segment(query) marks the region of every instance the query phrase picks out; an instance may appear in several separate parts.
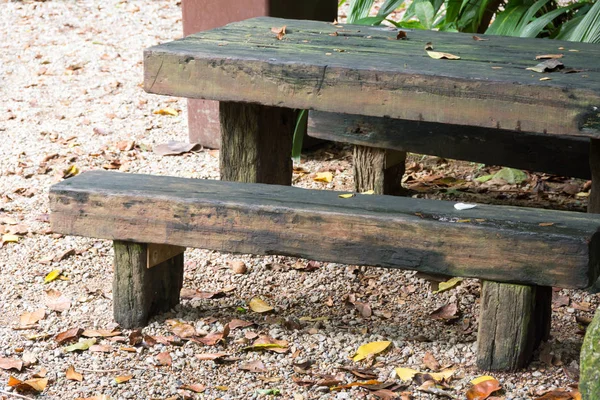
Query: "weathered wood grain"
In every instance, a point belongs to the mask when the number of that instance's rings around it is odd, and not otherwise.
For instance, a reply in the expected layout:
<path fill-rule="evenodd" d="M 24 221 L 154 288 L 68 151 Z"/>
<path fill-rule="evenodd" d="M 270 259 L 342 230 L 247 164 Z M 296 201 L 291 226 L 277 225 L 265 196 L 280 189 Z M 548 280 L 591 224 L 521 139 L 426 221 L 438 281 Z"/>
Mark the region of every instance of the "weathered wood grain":
<path fill-rule="evenodd" d="M 160 243 L 238 253 L 291 255 L 324 261 L 408 269 L 454 276 L 475 277 L 488 280 L 584 289 L 598 277 L 598 247 L 600 216 L 548 210 L 482 205 L 470 210 L 456 211 L 451 202 L 382 196 L 358 195 L 349 199 L 339 198 L 337 192 L 301 189 L 276 185 L 247 184 L 94 171 L 66 180 L 52 187 L 50 195 L 52 229 L 59 233 L 146 243 Z M 553 226 L 539 226 L 539 222 L 552 222 Z"/>
<path fill-rule="evenodd" d="M 114 240 L 113 311 L 115 321 L 122 327 L 126 329 L 136 328 L 145 326 L 150 318 L 155 315 L 169 310 L 179 303 L 180 293 L 183 283 L 183 276 L 184 254 L 179 254 L 151 268 L 147 268 L 148 254 L 148 245 L 126 241 Z"/>
<path fill-rule="evenodd" d="M 222 180 L 253 183 L 264 183 L 286 185 L 290 185 L 292 177 L 292 162 L 291 158 L 292 140 L 296 117 L 296 112 L 290 109 L 252 104 L 229 102 L 221 102 L 219 106 L 221 130 L 220 172 Z"/>
<path fill-rule="evenodd" d="M 401 183 L 405 170 L 406 152 L 401 152 L 365 146 L 355 146 L 353 153 L 354 188 L 356 192 L 360 193 L 372 190 L 377 194 L 400 195 L 407 193 L 403 189 Z"/>
<path fill-rule="evenodd" d="M 427 31 L 409 31 L 407 40 L 395 40 L 397 30 L 381 27 L 341 26 L 320 22 L 256 18 L 153 47 L 145 51 L 145 89 L 152 93 L 195 98 L 258 103 L 282 107 L 308 109 L 452 124 L 466 125 L 559 135 L 576 135 L 600 137 L 600 130 L 597 123 L 600 103 L 600 46 L 592 44 L 509 37 L 487 36 L 488 41 L 475 41 L 470 34 Z M 540 74 L 524 69 L 537 64 L 536 54 L 563 52 L 564 67 L 586 70 L 575 74 Z M 459 55 L 461 60 L 437 60 L 430 58 L 424 50 L 426 42 L 433 42 L 434 49 Z M 278 41 L 270 28 L 287 25 L 287 34 Z M 539 81 L 542 76 L 552 80 Z"/>
<path fill-rule="evenodd" d="M 498 165 L 587 179 L 591 177 L 588 159 L 589 149 L 589 139 L 585 138 L 522 133 L 478 127 L 422 122 L 344 114 L 310 111 L 309 116 L 309 134 L 320 139 L 350 143 L 357 145 L 393 149 L 454 159 L 483 163 L 487 165 Z"/>
<path fill-rule="evenodd" d="M 478 355 L 477 366 L 483 370 L 496 370 L 515 371 L 527 365 L 535 350 L 543 339 L 547 339 L 551 314 L 551 288 L 500 283 L 484 281 L 482 286 L 478 336 Z"/>

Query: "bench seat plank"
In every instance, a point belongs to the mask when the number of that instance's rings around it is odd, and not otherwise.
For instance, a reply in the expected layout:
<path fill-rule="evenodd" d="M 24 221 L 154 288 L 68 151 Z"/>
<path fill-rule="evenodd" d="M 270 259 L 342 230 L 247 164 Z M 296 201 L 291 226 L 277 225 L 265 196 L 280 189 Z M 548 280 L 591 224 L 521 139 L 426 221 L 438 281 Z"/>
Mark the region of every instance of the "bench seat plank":
<path fill-rule="evenodd" d="M 386 27 L 342 26 L 321 22 L 289 20 L 261 17 L 232 24 L 146 49 L 144 62 L 146 91 L 158 94 L 225 101 L 250 102 L 281 107 L 307 109 L 451 124 L 466 125 L 539 133 L 600 137 L 600 64 L 600 46 L 596 44 L 495 36 L 485 36 L 487 41 L 475 41 L 471 34 L 427 31 L 408 31 L 408 40 L 395 40 L 397 31 Z M 536 55 L 562 53 L 565 67 L 585 71 L 571 74 L 560 73 L 540 74 L 525 69 L 537 65 Z M 439 60 L 430 58 L 424 48 L 431 41 L 435 50 L 459 55 L 461 60 Z M 286 35 L 279 41 L 270 28 L 286 25 Z M 540 81 L 541 76 L 551 80 Z"/>
<path fill-rule="evenodd" d="M 503 282 L 582 289 L 592 284 L 598 275 L 598 261 L 600 216 L 538 209 L 482 205 L 470 210 L 456 211 L 452 202 L 381 196 L 358 195 L 348 199 L 339 198 L 339 192 L 312 190 L 272 185 L 240 183 L 92 171 L 53 185 L 50 194 L 52 228 L 57 233 L 142 243 L 156 243 L 240 253 L 286 255 L 356 265 L 368 265 L 415 270 Z M 554 223 L 552 226 L 539 226 L 540 222 Z"/>

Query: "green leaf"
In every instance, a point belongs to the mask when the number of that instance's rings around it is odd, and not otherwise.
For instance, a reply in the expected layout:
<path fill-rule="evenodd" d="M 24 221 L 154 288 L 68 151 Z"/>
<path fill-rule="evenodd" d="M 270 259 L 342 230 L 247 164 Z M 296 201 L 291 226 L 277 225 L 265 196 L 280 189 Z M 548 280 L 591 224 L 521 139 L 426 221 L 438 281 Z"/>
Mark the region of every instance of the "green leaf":
<path fill-rule="evenodd" d="M 404 0 L 386 0 L 386 1 L 381 7 L 377 15 L 378 16 L 382 17 L 387 18 L 387 16 L 400 7 L 404 2 Z"/>
<path fill-rule="evenodd" d="M 281 395 L 281 391 L 278 389 L 259 389 L 255 392 L 259 395 L 265 396 L 266 395 L 280 396 Z"/>
<path fill-rule="evenodd" d="M 374 0 L 351 0 L 350 6 L 347 18 L 348 23 L 352 24 L 359 20 L 368 16 L 371 9 L 374 3 Z"/>
<path fill-rule="evenodd" d="M 494 175 L 485 175 L 480 177 L 479 177 L 474 180 L 481 183 L 484 183 L 492 179 L 493 179 Z"/>
<path fill-rule="evenodd" d="M 307 128 L 308 118 L 308 110 L 301 110 L 297 118 L 296 125 L 294 130 L 292 148 L 292 159 L 297 162 L 301 161 L 300 160 L 303 142 L 304 136 Z"/>
<path fill-rule="evenodd" d="M 524 28 L 520 30 L 519 35 L 521 37 L 537 37 L 541 33 L 544 28 L 560 15 L 570 10 L 575 4 L 568 6 L 559 8 L 541 16 L 528 24 Z"/>
<path fill-rule="evenodd" d="M 458 284 L 459 283 L 463 281 L 463 278 L 458 277 L 454 277 L 444 282 L 440 282 L 438 286 L 438 290 L 432 292 L 435 294 L 443 292 L 452 288 Z"/>
<path fill-rule="evenodd" d="M 510 168 L 503 168 L 495 174 L 494 173 L 493 179 L 501 179 L 505 180 L 508 184 L 517 184 L 521 183 L 527 179 L 527 174 L 521 170 Z"/>
<path fill-rule="evenodd" d="M 565 40 L 576 41 L 595 43 L 600 43 L 600 1 L 596 1 L 590 10 L 586 14 L 584 18 L 577 24 L 577 26 Z"/>
<path fill-rule="evenodd" d="M 354 20 L 354 24 L 361 25 L 373 26 L 374 25 L 380 25 L 385 19 L 385 17 L 377 16 L 373 17 L 367 17 L 359 19 L 355 21 Z"/>
<path fill-rule="evenodd" d="M 91 338 L 93 339 L 84 339 L 79 341 L 79 342 L 69 346 L 66 346 L 64 349 L 65 352 L 82 351 L 87 350 L 93 345 L 96 343 L 96 338 Z"/>
<path fill-rule="evenodd" d="M 491 26 L 486 30 L 486 34 L 498 35 L 515 36 L 511 33 L 514 33 L 519 23 L 529 8 L 528 6 L 520 5 L 519 6 L 511 7 L 496 15 L 495 19 Z"/>
<path fill-rule="evenodd" d="M 427 29 L 431 29 L 433 22 L 435 11 L 433 6 L 429 0 L 415 0 L 415 13 L 417 17 L 423 26 Z"/>

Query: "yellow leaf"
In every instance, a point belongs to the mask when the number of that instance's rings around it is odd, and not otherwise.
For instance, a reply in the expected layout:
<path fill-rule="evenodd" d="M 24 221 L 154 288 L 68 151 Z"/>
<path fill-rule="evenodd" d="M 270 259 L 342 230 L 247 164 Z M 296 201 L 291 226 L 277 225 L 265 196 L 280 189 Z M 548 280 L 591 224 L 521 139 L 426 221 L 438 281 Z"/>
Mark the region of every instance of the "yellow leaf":
<path fill-rule="evenodd" d="M 459 60 L 460 58 L 461 57 L 448 53 L 434 51 L 430 51 L 428 50 L 427 52 L 430 57 L 436 59 L 438 59 Z"/>
<path fill-rule="evenodd" d="M 215 386 L 215 389 L 222 391 L 227 391 L 229 388 L 227 386 L 223 386 L 221 385 L 219 386 Z"/>
<path fill-rule="evenodd" d="M 464 279 L 459 277 L 455 277 L 448 280 L 449 281 L 441 282 L 439 283 L 438 290 L 433 292 L 434 294 L 443 292 L 455 286 L 463 280 Z"/>
<path fill-rule="evenodd" d="M 430 373 L 430 374 L 436 382 L 442 381 L 443 380 L 447 380 L 454 374 L 455 370 L 455 369 L 451 368 L 453 369 L 447 369 L 442 371 L 438 373 Z"/>
<path fill-rule="evenodd" d="M 119 376 L 115 378 L 114 379 L 117 384 L 120 384 L 128 381 L 132 379 L 134 377 L 131 375 L 127 375 L 123 376 Z"/>
<path fill-rule="evenodd" d="M 177 116 L 179 115 L 178 111 L 172 108 L 167 107 L 167 108 L 155 110 L 153 113 L 159 115 L 173 116 Z"/>
<path fill-rule="evenodd" d="M 314 178 L 313 179 L 314 181 L 321 182 L 329 183 L 332 182 L 333 178 L 333 174 L 330 172 L 318 172 Z"/>
<path fill-rule="evenodd" d="M 576 194 L 576 197 L 588 197 L 590 196 L 590 192 L 580 192 Z"/>
<path fill-rule="evenodd" d="M 55 269 L 53 270 L 45 276 L 44 281 L 44 283 L 48 283 L 53 281 L 59 277 L 61 275 L 62 271 L 59 269 Z"/>
<path fill-rule="evenodd" d="M 390 341 L 381 341 L 377 342 L 372 342 L 362 345 L 357 349 L 356 354 L 352 357 L 353 361 L 359 361 L 364 359 L 371 355 L 380 353 L 389 347 L 391 343 Z"/>
<path fill-rule="evenodd" d="M 395 368 L 395 371 L 397 375 L 401 380 L 406 381 L 411 381 L 416 374 L 419 373 L 418 371 L 413 369 L 407 368 Z"/>
<path fill-rule="evenodd" d="M 19 237 L 15 235 L 11 234 L 5 234 L 3 235 L 2 236 L 2 242 L 11 242 L 16 243 L 19 241 Z"/>
<path fill-rule="evenodd" d="M 547 81 L 553 79 L 548 77 L 544 77 L 539 79 L 541 81 Z"/>
<path fill-rule="evenodd" d="M 74 367 L 70 365 L 66 372 L 66 377 L 68 380 L 72 380 L 81 382 L 83 379 L 83 375 L 75 371 Z"/>
<path fill-rule="evenodd" d="M 542 222 L 544 223 L 539 223 L 539 226 L 543 227 L 552 226 L 555 224 L 551 222 Z"/>
<path fill-rule="evenodd" d="M 361 194 L 366 195 L 374 195 L 375 193 L 375 191 L 373 190 L 369 190 L 367 191 L 361 192 Z"/>
<path fill-rule="evenodd" d="M 341 194 L 337 197 L 343 198 L 345 199 L 354 197 L 356 195 L 353 193 L 350 193 L 346 194 Z"/>
<path fill-rule="evenodd" d="M 77 166 L 75 165 L 71 165 L 71 166 L 63 171 L 63 178 L 67 178 L 72 177 L 76 175 L 80 172 Z"/>
<path fill-rule="evenodd" d="M 284 344 L 272 343 L 264 343 L 260 344 L 255 344 L 244 348 L 241 350 L 250 351 L 260 350 L 275 349 L 287 349 L 287 346 L 283 345 Z"/>
<path fill-rule="evenodd" d="M 252 298 L 248 304 L 251 310 L 258 313 L 263 313 L 268 312 L 273 310 L 273 307 L 267 304 L 266 302 L 259 298 Z"/>
<path fill-rule="evenodd" d="M 482 382 L 489 380 L 495 379 L 494 377 L 490 376 L 480 376 L 470 381 L 471 384 L 476 385 Z"/>

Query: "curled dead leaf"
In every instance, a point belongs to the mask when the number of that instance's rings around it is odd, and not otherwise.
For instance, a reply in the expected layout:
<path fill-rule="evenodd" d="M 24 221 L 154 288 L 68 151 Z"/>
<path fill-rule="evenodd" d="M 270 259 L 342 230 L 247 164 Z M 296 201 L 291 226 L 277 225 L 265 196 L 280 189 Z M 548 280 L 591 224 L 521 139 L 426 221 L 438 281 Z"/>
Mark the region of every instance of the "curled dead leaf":
<path fill-rule="evenodd" d="M 263 300 L 259 298 L 252 298 L 248 304 L 248 305 L 252 311 L 259 313 L 264 313 L 269 312 L 273 310 L 273 307 L 269 305 Z"/>
<path fill-rule="evenodd" d="M 285 25 L 281 27 L 275 27 L 271 28 L 271 32 L 276 34 L 278 36 L 276 36 L 278 40 L 282 40 L 286 33 L 286 27 Z"/>
<path fill-rule="evenodd" d="M 75 370 L 73 366 L 69 366 L 66 372 L 66 377 L 67 379 L 81 382 L 83 379 L 83 375 L 75 371 Z"/>

